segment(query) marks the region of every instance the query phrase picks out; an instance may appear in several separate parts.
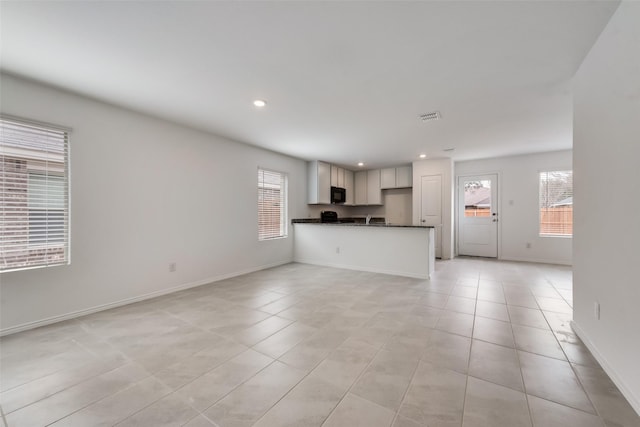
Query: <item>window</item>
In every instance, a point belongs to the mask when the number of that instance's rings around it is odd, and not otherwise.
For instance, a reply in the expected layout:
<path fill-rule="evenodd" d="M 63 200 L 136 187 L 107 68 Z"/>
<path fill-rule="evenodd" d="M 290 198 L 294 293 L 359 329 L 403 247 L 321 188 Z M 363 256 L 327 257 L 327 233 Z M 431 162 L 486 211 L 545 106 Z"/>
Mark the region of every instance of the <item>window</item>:
<path fill-rule="evenodd" d="M 0 120 L 0 272 L 47 266 L 68 264 L 69 256 L 68 130 L 46 125 L 28 122 L 3 116 Z"/>
<path fill-rule="evenodd" d="M 286 205 L 287 201 L 287 176 L 282 173 L 258 169 L 258 236 L 259 240 L 263 240 L 286 237 L 287 233 Z"/>
<path fill-rule="evenodd" d="M 477 181 L 464 181 L 464 188 L 465 217 L 491 217 L 491 180 L 483 180 Z"/>
<path fill-rule="evenodd" d="M 540 172 L 540 236 L 556 236 L 571 237 L 573 224 L 573 180 L 572 171 L 566 170 L 564 171 L 552 171 Z"/>

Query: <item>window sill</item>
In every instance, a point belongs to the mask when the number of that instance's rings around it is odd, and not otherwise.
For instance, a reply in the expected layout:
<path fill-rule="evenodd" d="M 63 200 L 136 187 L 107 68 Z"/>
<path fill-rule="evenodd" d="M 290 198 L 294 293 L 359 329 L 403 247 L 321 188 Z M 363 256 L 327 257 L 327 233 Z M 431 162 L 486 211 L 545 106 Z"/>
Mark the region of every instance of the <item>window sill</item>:
<path fill-rule="evenodd" d="M 259 242 L 263 242 L 270 241 L 287 239 L 288 237 L 288 235 L 284 236 L 281 236 L 269 238 L 258 239 Z"/>

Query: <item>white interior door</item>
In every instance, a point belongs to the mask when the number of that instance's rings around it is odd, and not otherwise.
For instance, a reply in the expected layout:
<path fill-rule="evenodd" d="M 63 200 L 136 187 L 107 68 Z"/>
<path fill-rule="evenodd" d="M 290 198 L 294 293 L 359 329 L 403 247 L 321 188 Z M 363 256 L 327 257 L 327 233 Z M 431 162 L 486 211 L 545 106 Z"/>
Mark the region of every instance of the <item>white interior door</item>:
<path fill-rule="evenodd" d="M 429 175 L 421 177 L 421 212 L 420 217 L 422 225 L 430 225 L 435 226 L 435 258 L 441 258 L 442 248 L 442 175 Z"/>
<path fill-rule="evenodd" d="M 497 204 L 498 198 L 497 177 L 496 173 L 487 175 L 467 176 L 458 177 L 458 193 L 459 197 L 458 210 L 458 254 L 463 255 L 487 257 L 498 257 L 498 217 Z"/>

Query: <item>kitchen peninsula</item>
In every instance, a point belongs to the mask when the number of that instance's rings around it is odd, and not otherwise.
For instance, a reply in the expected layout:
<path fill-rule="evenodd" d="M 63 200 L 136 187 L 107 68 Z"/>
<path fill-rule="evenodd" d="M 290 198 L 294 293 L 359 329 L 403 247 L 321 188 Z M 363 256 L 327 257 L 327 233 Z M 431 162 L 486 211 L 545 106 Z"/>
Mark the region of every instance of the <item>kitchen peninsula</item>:
<path fill-rule="evenodd" d="M 294 228 L 294 261 L 304 263 L 356 270 L 396 275 L 424 279 L 429 279 L 434 270 L 435 264 L 434 239 L 434 228 L 429 226 L 395 225 L 376 223 L 367 224 L 350 222 L 342 223 L 324 223 L 306 220 L 293 220 Z"/>

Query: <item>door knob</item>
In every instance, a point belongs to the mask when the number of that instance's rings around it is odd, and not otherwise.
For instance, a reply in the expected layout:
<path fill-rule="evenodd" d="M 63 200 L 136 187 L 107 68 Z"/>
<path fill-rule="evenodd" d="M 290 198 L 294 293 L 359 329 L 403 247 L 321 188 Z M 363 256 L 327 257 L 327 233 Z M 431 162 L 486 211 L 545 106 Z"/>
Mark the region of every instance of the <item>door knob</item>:
<path fill-rule="evenodd" d="M 424 223 L 427 221 L 424 219 L 422 219 L 421 222 Z"/>

